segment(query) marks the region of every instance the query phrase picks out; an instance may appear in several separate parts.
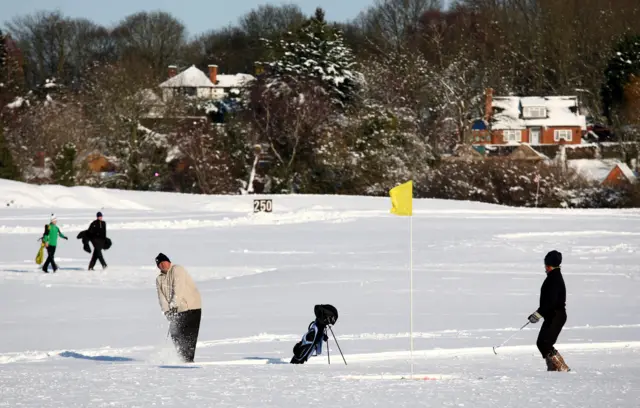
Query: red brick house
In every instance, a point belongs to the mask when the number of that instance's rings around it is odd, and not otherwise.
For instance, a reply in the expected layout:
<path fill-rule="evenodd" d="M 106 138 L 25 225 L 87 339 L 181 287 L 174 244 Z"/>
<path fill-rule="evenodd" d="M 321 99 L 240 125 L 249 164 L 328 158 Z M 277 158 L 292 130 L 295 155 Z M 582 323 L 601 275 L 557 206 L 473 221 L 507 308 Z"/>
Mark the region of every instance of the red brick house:
<path fill-rule="evenodd" d="M 586 128 L 586 117 L 579 112 L 578 98 L 574 96 L 520 97 L 516 96 L 493 96 L 493 90 L 488 88 L 485 95 L 485 114 L 484 119 L 474 123 L 471 134 L 471 144 L 493 144 L 526 143 L 531 145 L 552 144 L 580 144 L 582 140 L 582 135 Z"/>

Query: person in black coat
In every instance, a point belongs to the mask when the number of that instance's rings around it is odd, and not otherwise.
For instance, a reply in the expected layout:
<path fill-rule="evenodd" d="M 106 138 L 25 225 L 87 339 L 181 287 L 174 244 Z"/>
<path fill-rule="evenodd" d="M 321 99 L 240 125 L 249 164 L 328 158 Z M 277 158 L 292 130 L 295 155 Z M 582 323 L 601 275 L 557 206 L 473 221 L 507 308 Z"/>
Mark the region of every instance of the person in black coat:
<path fill-rule="evenodd" d="M 553 250 L 546 255 L 544 259 L 545 269 L 547 276 L 542 285 L 540 297 L 540 307 L 532 314 L 528 318 L 530 322 L 536 324 L 542 317 L 544 320 L 537 341 L 537 346 L 542 356 L 546 361 L 548 371 L 570 371 L 563 358 L 554 346 L 567 319 L 566 308 L 566 289 L 565 284 L 560 267 L 562 260 L 562 255 L 560 252 Z"/>
<path fill-rule="evenodd" d="M 89 265 L 88 270 L 94 270 L 95 263 L 99 260 L 104 270 L 107 266 L 102 254 L 102 250 L 104 249 L 107 238 L 106 231 L 106 223 L 103 219 L 103 214 L 99 211 L 96 215 L 97 219 L 92 222 L 87 230 L 89 237 L 94 249 Z"/>

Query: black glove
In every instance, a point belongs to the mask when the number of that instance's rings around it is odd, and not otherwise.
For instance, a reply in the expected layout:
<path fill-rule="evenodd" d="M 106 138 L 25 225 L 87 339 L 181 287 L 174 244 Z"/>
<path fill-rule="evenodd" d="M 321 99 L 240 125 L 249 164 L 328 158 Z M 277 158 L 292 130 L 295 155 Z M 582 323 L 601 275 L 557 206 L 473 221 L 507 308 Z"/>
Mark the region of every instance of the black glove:
<path fill-rule="evenodd" d="M 541 315 L 536 311 L 528 317 L 529 322 L 534 324 L 538 322 L 542 317 L 542 315 Z"/>
<path fill-rule="evenodd" d="M 323 335 L 323 340 L 326 342 L 328 342 L 329 337 L 328 336 L 326 333 Z"/>
<path fill-rule="evenodd" d="M 64 238 L 62 239 L 68 240 L 68 237 L 65 236 L 61 238 Z"/>

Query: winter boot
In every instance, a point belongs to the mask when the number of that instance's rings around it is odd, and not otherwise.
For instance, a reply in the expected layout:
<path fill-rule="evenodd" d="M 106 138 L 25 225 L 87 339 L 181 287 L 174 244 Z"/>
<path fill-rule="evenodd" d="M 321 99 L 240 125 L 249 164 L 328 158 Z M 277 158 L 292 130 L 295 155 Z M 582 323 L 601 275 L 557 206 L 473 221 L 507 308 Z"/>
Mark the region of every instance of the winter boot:
<path fill-rule="evenodd" d="M 552 359 L 552 357 L 548 356 L 545 359 L 545 360 L 547 367 L 547 371 L 556 371 L 555 365 Z"/>
<path fill-rule="evenodd" d="M 559 352 L 556 351 L 554 358 L 558 360 L 560 364 L 560 368 L 558 371 L 566 372 L 571 371 L 570 369 L 564 360 L 562 356 Z"/>
<path fill-rule="evenodd" d="M 548 371 L 555 371 L 566 372 L 570 371 L 569 367 L 568 367 L 563 358 L 557 350 L 553 350 L 546 358 L 547 367 Z"/>

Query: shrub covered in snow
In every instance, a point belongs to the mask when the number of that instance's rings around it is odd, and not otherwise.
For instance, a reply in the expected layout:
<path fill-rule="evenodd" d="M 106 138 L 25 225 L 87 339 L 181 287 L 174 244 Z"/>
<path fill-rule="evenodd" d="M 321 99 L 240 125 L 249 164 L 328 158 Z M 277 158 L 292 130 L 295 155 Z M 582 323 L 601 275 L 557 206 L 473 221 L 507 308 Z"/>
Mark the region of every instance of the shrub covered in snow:
<path fill-rule="evenodd" d="M 615 188 L 609 188 L 589 183 L 572 170 L 564 168 L 560 165 L 543 165 L 526 162 L 500 159 L 471 162 L 442 162 L 427 172 L 426 176 L 417 182 L 416 195 L 421 197 L 476 201 L 520 207 L 535 207 L 537 193 L 538 197 L 537 204 L 540 207 L 567 208 L 594 208 L 607 207 L 612 208 L 636 206 L 640 205 L 639 189 L 635 186 Z M 539 190 L 536 175 L 540 176 Z"/>

